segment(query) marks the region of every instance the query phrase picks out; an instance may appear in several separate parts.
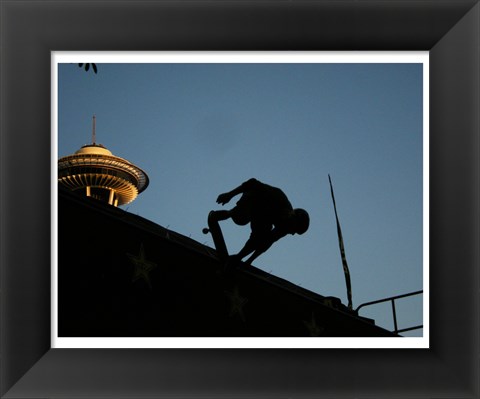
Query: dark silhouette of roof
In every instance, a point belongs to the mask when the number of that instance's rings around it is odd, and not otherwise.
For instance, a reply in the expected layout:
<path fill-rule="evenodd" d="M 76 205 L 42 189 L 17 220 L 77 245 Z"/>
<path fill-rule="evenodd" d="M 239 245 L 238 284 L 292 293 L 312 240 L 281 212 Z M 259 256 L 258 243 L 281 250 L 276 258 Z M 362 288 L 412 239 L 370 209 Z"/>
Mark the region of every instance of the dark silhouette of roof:
<path fill-rule="evenodd" d="M 254 267 L 225 268 L 213 249 L 181 234 L 170 230 L 144 218 L 68 190 L 59 185 L 58 216 L 58 313 L 59 336 L 91 337 L 114 336 L 182 337 L 229 336 L 248 337 L 347 336 L 351 337 L 396 335 L 375 325 L 373 320 L 359 317 L 334 297 L 325 297 Z"/>

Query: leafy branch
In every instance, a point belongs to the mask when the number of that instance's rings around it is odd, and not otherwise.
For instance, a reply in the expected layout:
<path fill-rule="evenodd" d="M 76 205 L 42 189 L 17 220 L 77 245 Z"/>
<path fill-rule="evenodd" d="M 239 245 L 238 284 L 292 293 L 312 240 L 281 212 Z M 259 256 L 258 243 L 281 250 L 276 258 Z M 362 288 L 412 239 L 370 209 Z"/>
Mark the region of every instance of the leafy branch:
<path fill-rule="evenodd" d="M 85 71 L 89 71 L 91 65 L 91 67 L 95 74 L 97 73 L 97 69 L 96 64 L 92 63 L 88 63 L 82 64 L 84 63 L 80 63 L 77 65 L 81 68 L 84 67 Z"/>

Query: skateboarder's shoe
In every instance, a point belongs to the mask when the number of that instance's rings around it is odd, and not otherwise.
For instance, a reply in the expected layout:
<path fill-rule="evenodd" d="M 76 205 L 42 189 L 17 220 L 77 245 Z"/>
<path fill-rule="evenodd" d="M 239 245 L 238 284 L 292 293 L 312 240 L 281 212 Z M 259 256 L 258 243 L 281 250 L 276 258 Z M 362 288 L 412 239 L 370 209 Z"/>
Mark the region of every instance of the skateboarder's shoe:
<path fill-rule="evenodd" d="M 232 267 L 237 267 L 241 265 L 241 258 L 237 255 L 230 255 L 227 260 L 226 262 L 227 266 Z"/>

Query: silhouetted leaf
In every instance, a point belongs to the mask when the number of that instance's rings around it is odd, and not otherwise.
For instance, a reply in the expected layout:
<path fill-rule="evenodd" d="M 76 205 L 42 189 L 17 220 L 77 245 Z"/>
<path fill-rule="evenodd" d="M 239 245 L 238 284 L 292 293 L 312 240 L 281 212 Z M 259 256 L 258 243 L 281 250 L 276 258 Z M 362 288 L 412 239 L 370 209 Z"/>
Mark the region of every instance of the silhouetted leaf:
<path fill-rule="evenodd" d="M 95 74 L 97 74 L 97 68 L 96 64 L 92 63 L 85 63 L 87 64 L 82 63 L 78 63 L 78 66 L 82 68 L 84 66 L 85 71 L 89 72 L 90 66 L 92 66 L 92 68 Z"/>

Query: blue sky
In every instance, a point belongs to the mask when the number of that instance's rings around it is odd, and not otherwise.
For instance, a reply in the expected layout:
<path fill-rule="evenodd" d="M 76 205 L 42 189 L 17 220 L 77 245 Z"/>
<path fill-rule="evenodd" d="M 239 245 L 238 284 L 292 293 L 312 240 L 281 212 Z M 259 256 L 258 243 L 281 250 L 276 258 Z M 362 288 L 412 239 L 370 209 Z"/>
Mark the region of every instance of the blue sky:
<path fill-rule="evenodd" d="M 153 64 L 97 63 L 98 73 L 86 72 L 74 63 L 65 63 L 58 66 L 58 157 L 71 154 L 91 141 L 92 115 L 96 115 L 96 139 L 118 156 L 133 162 L 149 174 L 150 184 L 146 191 L 124 209 L 212 247 L 211 236 L 201 234 L 210 210 L 222 208 L 214 202 L 219 194 L 230 190 L 252 177 L 281 188 L 295 207 L 305 208 L 311 216 L 310 230 L 303 236 L 286 236 L 254 262 L 255 266 L 322 295 L 338 297 L 347 304 L 345 281 L 339 252 L 334 212 L 329 190 L 328 173 L 332 178 L 351 277 L 354 308 L 364 302 L 423 289 L 423 65 L 419 63 L 169 63 Z M 399 328 L 422 323 L 422 297 L 398 303 Z M 221 226 L 230 252 L 237 253 L 248 237 L 250 229 L 225 220 Z M 388 328 L 392 327 L 389 304 L 362 313 Z M 237 202 L 237 197 L 224 207 L 230 209 Z"/>

